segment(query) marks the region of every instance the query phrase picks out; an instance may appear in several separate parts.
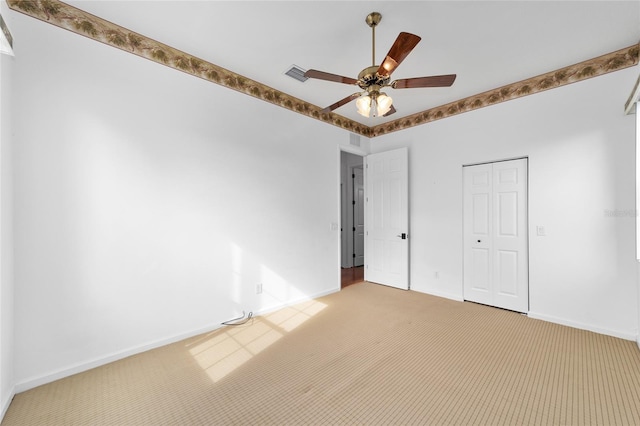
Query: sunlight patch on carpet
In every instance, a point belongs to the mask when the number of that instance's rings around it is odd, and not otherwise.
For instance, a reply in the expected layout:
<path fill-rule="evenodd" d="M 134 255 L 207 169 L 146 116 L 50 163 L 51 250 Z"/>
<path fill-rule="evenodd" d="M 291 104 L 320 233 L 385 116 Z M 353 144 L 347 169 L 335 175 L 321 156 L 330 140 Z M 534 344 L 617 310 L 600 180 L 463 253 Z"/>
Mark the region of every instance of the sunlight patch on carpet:
<path fill-rule="evenodd" d="M 250 360 L 257 354 L 268 348 L 282 338 L 284 334 L 290 332 L 327 307 L 327 305 L 317 301 L 311 300 L 292 307 L 287 307 L 262 317 L 255 318 L 245 325 L 234 327 L 229 327 L 191 348 L 189 352 L 214 383 L 224 378 Z"/>
<path fill-rule="evenodd" d="M 280 327 L 285 331 L 290 332 L 327 307 L 327 305 L 323 303 L 313 300 L 299 304 L 293 307 L 287 307 L 267 315 L 265 317 L 268 321 Z"/>

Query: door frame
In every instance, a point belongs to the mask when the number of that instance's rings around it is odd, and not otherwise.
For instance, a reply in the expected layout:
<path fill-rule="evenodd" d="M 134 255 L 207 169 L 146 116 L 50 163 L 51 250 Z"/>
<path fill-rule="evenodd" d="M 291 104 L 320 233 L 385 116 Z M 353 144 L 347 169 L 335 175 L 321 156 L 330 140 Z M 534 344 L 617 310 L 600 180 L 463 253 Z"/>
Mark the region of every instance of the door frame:
<path fill-rule="evenodd" d="M 343 247 L 343 241 L 342 234 L 347 229 L 348 223 L 348 218 L 343 218 L 343 204 L 346 203 L 347 189 L 342 187 L 342 172 L 343 168 L 342 157 L 342 152 L 359 156 L 362 160 L 362 164 L 364 168 L 364 159 L 368 154 L 363 150 L 356 147 L 338 145 L 337 154 L 337 162 L 338 166 L 337 181 L 337 185 L 340 189 L 338 192 L 338 232 L 339 230 L 338 243 L 339 250 L 338 253 L 338 279 L 337 277 L 338 288 L 341 288 L 341 277 L 340 270 L 343 264 L 343 257 L 346 251 L 348 255 L 348 247 Z M 364 173 L 364 178 L 365 192 L 366 190 L 366 173 Z M 353 259 L 348 259 L 348 264 L 353 265 Z M 365 251 L 365 264 L 366 262 L 366 249 Z"/>
<path fill-rule="evenodd" d="M 525 159 L 529 162 L 529 157 L 528 155 L 524 155 L 522 156 L 510 157 L 497 160 L 489 160 L 477 162 L 469 163 L 462 164 L 462 168 L 467 167 L 480 165 L 491 164 L 510 161 L 516 160 L 520 160 Z M 528 167 L 527 169 L 527 178 L 529 174 L 528 171 Z"/>
<path fill-rule="evenodd" d="M 530 311 L 531 296 L 530 287 L 530 253 L 531 251 L 530 224 L 529 220 L 530 216 L 530 199 L 529 195 L 530 181 L 530 158 L 528 154 L 519 156 L 504 158 L 496 160 L 488 160 L 477 162 L 462 164 L 460 171 L 463 184 L 461 194 L 462 202 L 464 206 L 464 168 L 466 167 L 490 164 L 526 159 L 527 160 L 526 175 L 527 180 L 526 193 L 526 222 L 527 254 L 526 258 L 527 264 L 527 312 Z M 464 211 L 463 211 L 461 224 L 462 234 L 461 241 L 463 253 L 462 260 L 462 276 L 464 277 Z M 461 292 L 462 298 L 464 301 L 464 278 L 461 282 Z"/>
<path fill-rule="evenodd" d="M 363 180 L 362 189 L 365 190 L 364 181 L 365 172 L 363 163 L 358 165 L 350 166 L 347 167 L 347 179 L 350 183 L 347 189 L 347 196 L 346 200 L 347 206 L 347 228 L 346 232 L 351 236 L 347 238 L 347 258 L 351 267 L 356 267 L 355 263 L 356 245 L 356 236 L 355 229 L 356 225 L 355 216 L 355 204 L 352 202 L 356 201 L 357 195 L 354 190 L 355 180 L 354 175 L 358 169 L 362 174 Z M 364 214 L 365 206 L 361 204 L 360 208 Z M 364 248 L 365 243 L 363 239 L 362 244 Z"/>

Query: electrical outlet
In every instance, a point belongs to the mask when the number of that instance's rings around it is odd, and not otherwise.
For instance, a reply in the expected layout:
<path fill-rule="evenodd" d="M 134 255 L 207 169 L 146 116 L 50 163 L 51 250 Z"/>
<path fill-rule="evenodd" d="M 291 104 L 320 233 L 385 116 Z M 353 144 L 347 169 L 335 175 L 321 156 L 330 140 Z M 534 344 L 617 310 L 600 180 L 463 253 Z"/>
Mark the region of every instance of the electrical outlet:
<path fill-rule="evenodd" d="M 260 283 L 256 285 L 256 294 L 262 294 L 263 290 L 263 286 L 262 283 Z"/>

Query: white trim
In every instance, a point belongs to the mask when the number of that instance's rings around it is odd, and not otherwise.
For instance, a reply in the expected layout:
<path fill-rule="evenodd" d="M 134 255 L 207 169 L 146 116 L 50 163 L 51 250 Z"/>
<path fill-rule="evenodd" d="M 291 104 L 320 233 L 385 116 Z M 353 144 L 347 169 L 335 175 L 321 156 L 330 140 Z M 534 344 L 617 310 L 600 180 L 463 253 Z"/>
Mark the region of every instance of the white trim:
<path fill-rule="evenodd" d="M 79 373 L 126 358 L 127 357 L 151 350 L 201 334 L 213 331 L 221 327 L 221 323 L 212 325 L 151 342 L 125 350 L 112 353 L 103 357 L 95 358 L 91 360 L 60 369 L 48 374 L 30 378 L 15 385 L 15 392 L 18 393 Z"/>
<path fill-rule="evenodd" d="M 464 301 L 463 297 L 459 294 L 446 292 L 442 292 L 437 290 L 421 290 L 413 288 L 411 288 L 411 291 L 415 291 L 421 293 L 426 294 L 451 300 L 460 302 L 464 302 Z"/>
<path fill-rule="evenodd" d="M 478 162 L 465 164 L 462 165 L 463 168 L 467 167 L 471 167 L 481 165 L 498 163 L 517 160 L 525 159 L 529 162 L 529 157 L 528 155 L 524 155 L 522 156 L 512 157 L 503 159 Z"/>
<path fill-rule="evenodd" d="M 557 324 L 579 329 L 585 330 L 626 340 L 634 341 L 638 340 L 638 336 L 631 333 L 599 327 L 588 324 L 578 322 L 544 314 L 533 312 L 528 313 L 529 318 L 541 320 Z"/>
<path fill-rule="evenodd" d="M 18 393 L 76 374 L 117 361 L 121 359 L 164 346 L 195 336 L 213 331 L 222 327 L 222 324 L 213 324 L 204 327 L 158 340 L 91 360 L 60 369 L 51 373 L 40 376 L 30 378 L 15 385 L 12 396 Z M 340 290 L 339 285 L 338 288 L 323 291 L 310 296 L 305 296 L 283 304 L 263 309 L 255 313 L 255 315 L 262 315 L 285 307 L 331 294 Z"/>
<path fill-rule="evenodd" d="M 15 387 L 12 387 L 9 392 L 9 393 L 5 399 L 2 403 L 0 414 L 0 421 L 1 423 L 16 393 Z"/>
<path fill-rule="evenodd" d="M 264 308 L 254 312 L 255 316 L 259 316 L 268 314 L 275 311 L 286 307 L 291 306 L 308 301 L 312 300 L 335 293 L 340 291 L 340 284 L 338 284 L 338 287 L 333 289 L 323 291 L 310 296 L 304 296 L 289 302 L 285 304 Z"/>
<path fill-rule="evenodd" d="M 13 45 L 13 37 L 8 27 L 1 14 L 0 15 L 0 54 L 5 54 L 10 56 L 14 56 Z"/>
<path fill-rule="evenodd" d="M 625 105 L 625 115 L 633 114 L 636 110 L 636 103 L 640 101 L 640 75 L 636 82 L 631 94 L 628 99 Z"/>
<path fill-rule="evenodd" d="M 369 155 L 362 147 L 349 146 L 343 145 L 338 145 L 338 152 L 342 151 L 363 157 L 363 158 Z"/>

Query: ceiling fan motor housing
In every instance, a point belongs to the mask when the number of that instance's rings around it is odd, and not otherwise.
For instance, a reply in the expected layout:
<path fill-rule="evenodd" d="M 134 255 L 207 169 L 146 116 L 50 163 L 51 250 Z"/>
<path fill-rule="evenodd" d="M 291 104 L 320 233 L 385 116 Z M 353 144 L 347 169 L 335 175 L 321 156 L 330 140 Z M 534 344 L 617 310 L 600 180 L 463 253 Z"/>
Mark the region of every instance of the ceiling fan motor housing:
<path fill-rule="evenodd" d="M 364 90 L 366 90 L 375 85 L 378 86 L 383 87 L 388 85 L 391 76 L 380 76 L 377 72 L 380 66 L 374 65 L 375 66 L 368 67 L 361 71 L 358 77 L 358 86 Z"/>

